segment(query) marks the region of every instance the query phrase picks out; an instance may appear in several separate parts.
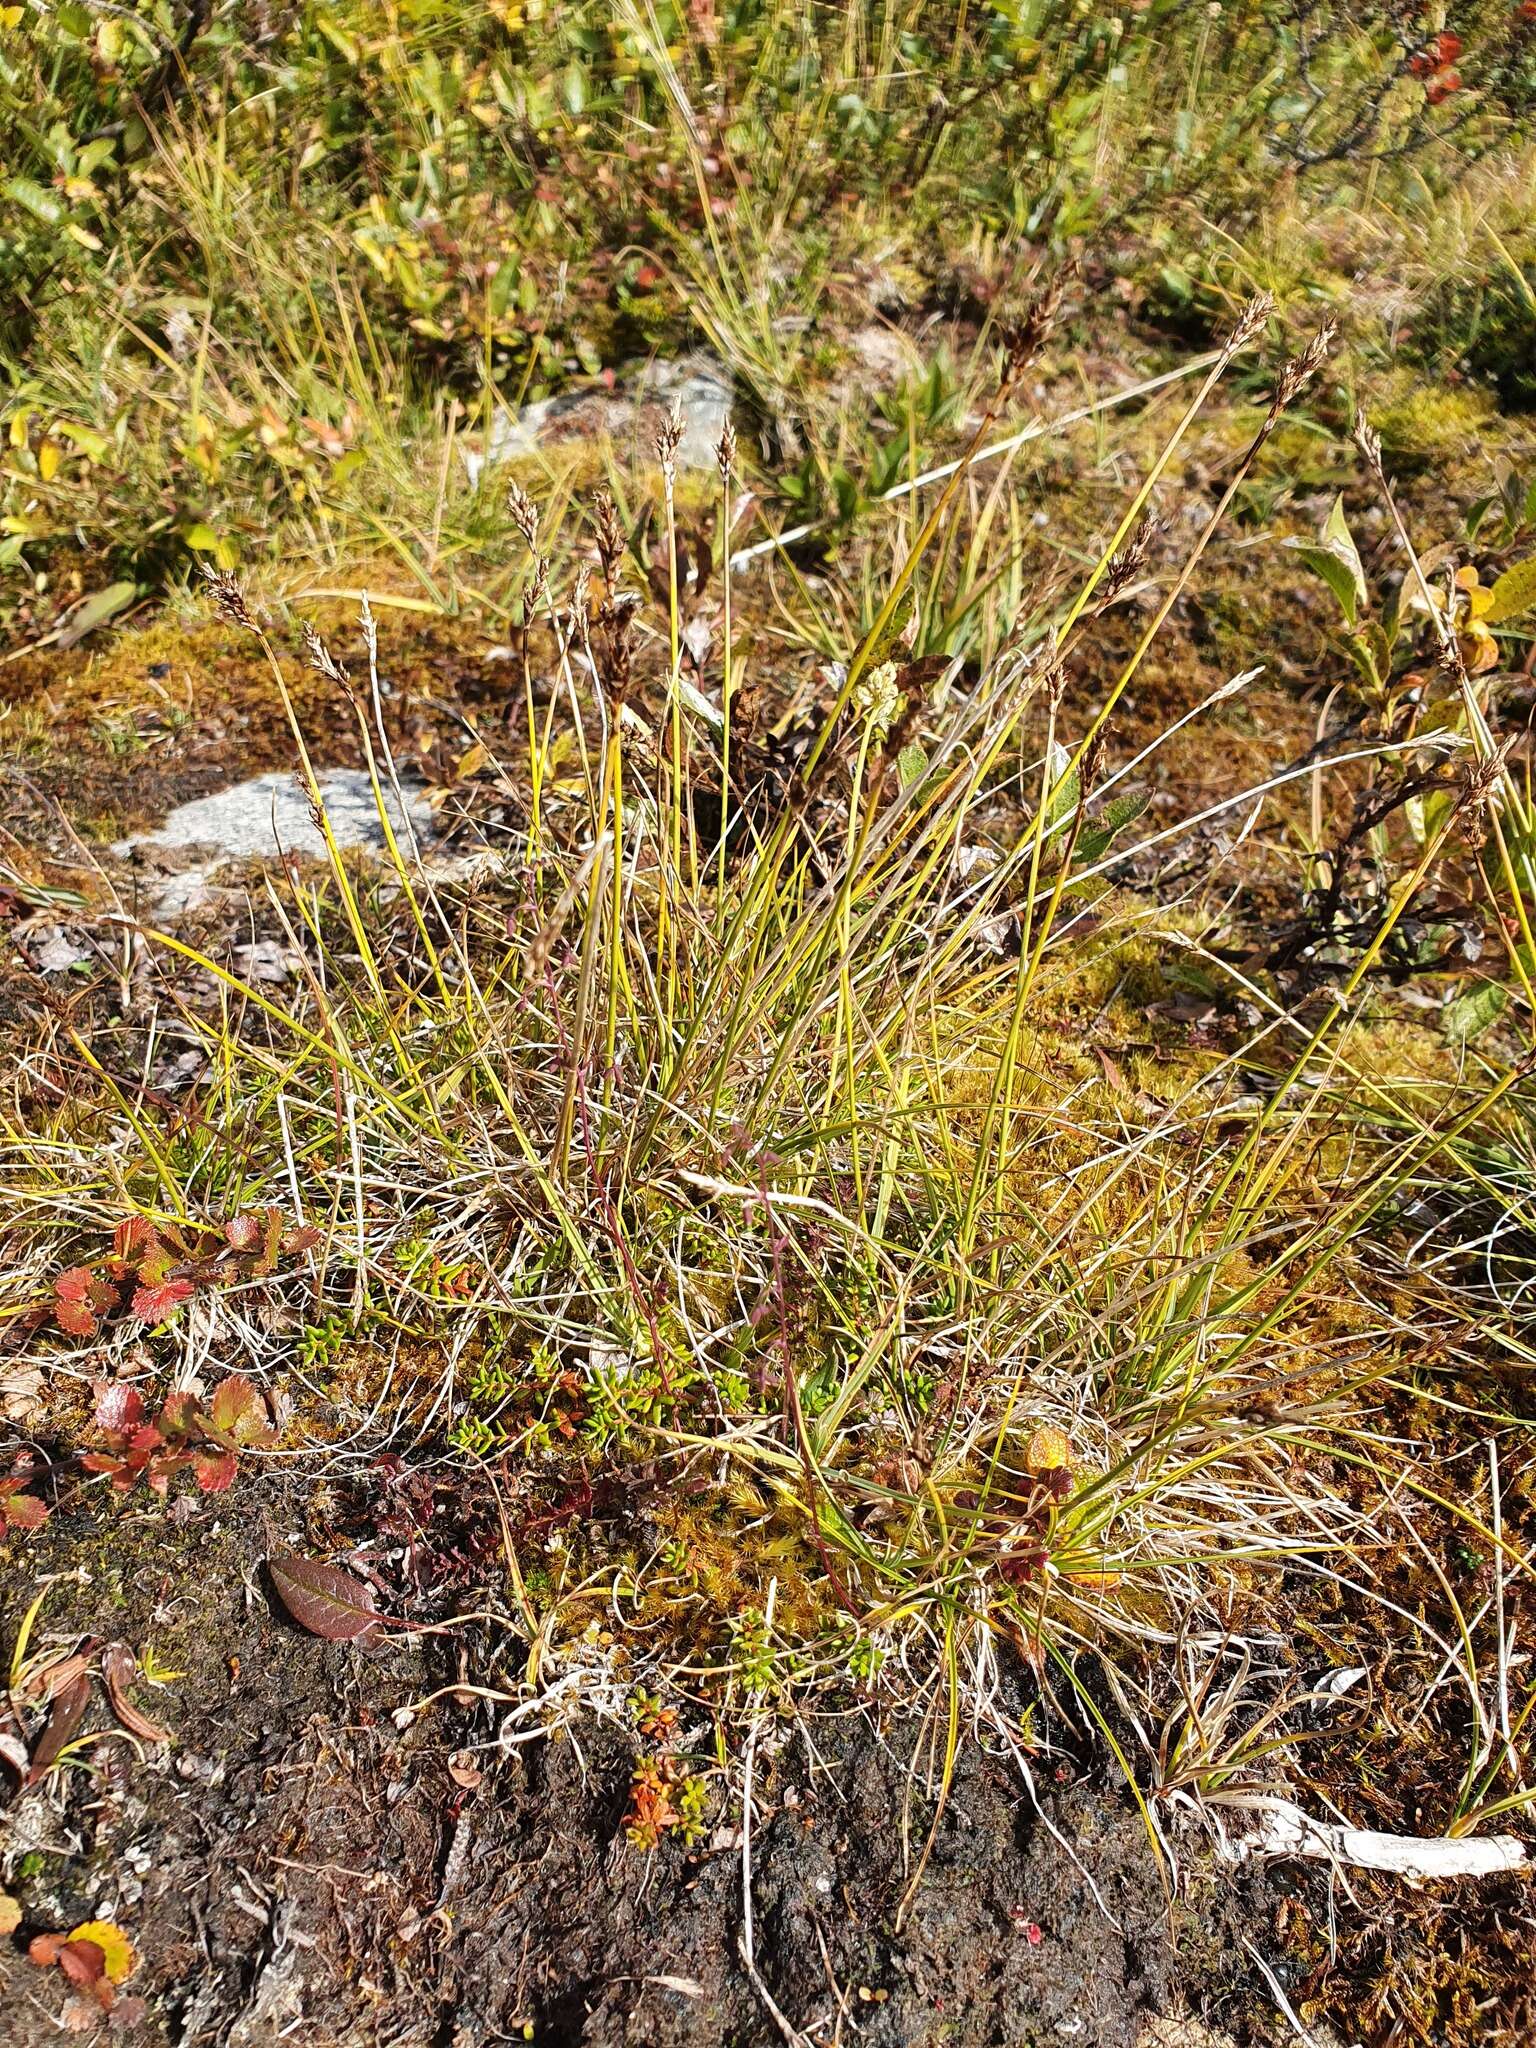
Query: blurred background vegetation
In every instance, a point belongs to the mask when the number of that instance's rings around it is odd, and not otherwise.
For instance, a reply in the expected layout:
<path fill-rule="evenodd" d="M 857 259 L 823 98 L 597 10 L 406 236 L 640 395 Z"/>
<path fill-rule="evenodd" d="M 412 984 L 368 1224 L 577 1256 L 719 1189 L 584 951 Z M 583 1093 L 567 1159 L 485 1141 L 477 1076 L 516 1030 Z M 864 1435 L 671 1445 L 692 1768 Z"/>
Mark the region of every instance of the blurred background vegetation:
<path fill-rule="evenodd" d="M 1507 408 L 1536 400 L 1536 250 L 1524 116 L 1536 95 L 1536 5 L 1492 0 L 1456 7 L 1298 0 L 1129 0 L 1120 8 L 1044 0 L 737 0 L 388 0 L 126 0 L 0 6 L 0 399 L 6 425 L 0 540 L 6 609 L 66 557 L 148 591 L 185 578 L 193 561 L 392 552 L 422 569 L 421 531 L 461 569 L 505 534 L 504 510 L 443 455 L 445 440 L 483 431 L 490 416 L 641 356 L 706 343 L 729 363 L 760 430 L 754 456 L 798 499 L 836 497 L 839 465 L 861 466 L 832 398 L 845 328 L 869 313 L 985 312 L 1016 279 L 1071 254 L 1083 267 L 1086 329 L 1133 316 L 1151 339 L 1198 346 L 1259 286 L 1310 318 L 1326 300 L 1366 360 L 1440 381 L 1485 380 Z M 434 598 L 457 604 L 457 570 L 427 577 Z"/>

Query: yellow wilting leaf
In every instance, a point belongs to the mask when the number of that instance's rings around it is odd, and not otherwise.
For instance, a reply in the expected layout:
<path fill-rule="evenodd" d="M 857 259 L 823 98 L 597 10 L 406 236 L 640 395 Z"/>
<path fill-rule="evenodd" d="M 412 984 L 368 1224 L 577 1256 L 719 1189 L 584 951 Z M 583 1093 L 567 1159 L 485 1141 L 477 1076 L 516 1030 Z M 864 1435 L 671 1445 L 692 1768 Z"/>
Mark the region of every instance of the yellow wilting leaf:
<path fill-rule="evenodd" d="M 114 1986 L 124 1982 L 137 1967 L 137 1959 L 128 1938 L 113 1922 L 90 1921 L 71 1929 L 68 1941 L 91 1941 L 103 1952 L 105 1975 Z"/>
<path fill-rule="evenodd" d="M 8 1893 L 0 1892 L 0 1938 L 4 1938 L 15 1932 L 22 1920 L 22 1912 L 18 1901 Z"/>
<path fill-rule="evenodd" d="M 1464 659 L 1471 674 L 1485 673 L 1498 665 L 1499 657 L 1498 643 L 1480 619 L 1473 617 L 1468 623 L 1460 638 Z"/>
<path fill-rule="evenodd" d="M 1068 1440 L 1063 1432 L 1047 1424 L 1035 1427 L 1027 1443 L 1024 1460 L 1026 1469 L 1032 1477 L 1041 1477 L 1051 1472 L 1066 1469 L 1070 1463 L 1070 1448 Z"/>
<path fill-rule="evenodd" d="M 1467 597 L 1469 616 L 1475 620 L 1483 618 L 1492 608 L 1493 594 L 1491 589 L 1481 584 L 1478 570 L 1472 565 L 1459 570 L 1454 581 Z"/>
<path fill-rule="evenodd" d="M 1483 616 L 1483 622 L 1491 627 L 1514 617 L 1536 605 L 1536 557 L 1506 570 L 1492 585 L 1491 602 Z"/>
<path fill-rule="evenodd" d="M 112 453 L 112 443 L 107 436 L 79 422 L 63 419 L 55 421 L 52 432 L 60 438 L 70 442 L 91 461 L 102 462 Z"/>
<path fill-rule="evenodd" d="M 49 439 L 43 442 L 40 448 L 38 458 L 40 478 L 45 482 L 51 481 L 58 471 L 62 458 L 62 450 L 56 441 Z"/>

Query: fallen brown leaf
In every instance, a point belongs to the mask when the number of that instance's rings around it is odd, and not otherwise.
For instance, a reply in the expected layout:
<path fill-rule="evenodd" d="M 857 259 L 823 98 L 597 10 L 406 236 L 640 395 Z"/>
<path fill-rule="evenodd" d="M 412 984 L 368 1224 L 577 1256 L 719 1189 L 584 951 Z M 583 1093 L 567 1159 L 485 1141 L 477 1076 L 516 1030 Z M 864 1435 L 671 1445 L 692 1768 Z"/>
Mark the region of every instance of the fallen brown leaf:
<path fill-rule="evenodd" d="M 143 1714 L 128 1697 L 126 1688 L 137 1674 L 137 1661 L 132 1651 L 123 1643 L 112 1643 L 102 1651 L 102 1672 L 112 1710 L 120 1724 L 131 1733 L 146 1741 L 157 1742 L 170 1740 L 169 1732 Z"/>

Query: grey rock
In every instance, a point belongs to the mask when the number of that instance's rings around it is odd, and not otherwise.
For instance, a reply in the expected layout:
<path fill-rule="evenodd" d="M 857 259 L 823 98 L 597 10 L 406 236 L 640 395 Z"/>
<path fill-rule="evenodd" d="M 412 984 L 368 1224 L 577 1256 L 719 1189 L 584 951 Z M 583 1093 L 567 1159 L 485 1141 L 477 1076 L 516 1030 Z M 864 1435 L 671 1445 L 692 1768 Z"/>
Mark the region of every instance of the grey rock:
<path fill-rule="evenodd" d="M 300 779 L 288 773 L 267 773 L 176 808 L 157 830 L 137 835 L 118 849 L 126 854 L 145 849 L 209 849 L 222 860 L 272 856 L 278 852 L 323 856 L 326 844 L 314 821 Z M 369 778 L 363 770 L 333 768 L 319 771 L 316 781 L 337 846 L 382 850 L 385 842 Z M 394 832 L 409 852 L 413 836 L 424 839 L 432 830 L 432 812 L 423 795 L 407 790 L 405 813 L 387 789 L 384 798 Z"/>
<path fill-rule="evenodd" d="M 263 940 L 235 948 L 232 955 L 232 964 L 239 975 L 247 981 L 280 984 L 292 978 L 298 971 L 300 963 L 290 950 L 279 941 Z"/>
<path fill-rule="evenodd" d="M 206 866 L 195 865 L 167 877 L 150 894 L 154 915 L 163 920 L 185 919 L 198 912 L 219 907 L 232 899 L 231 892 L 214 885 Z"/>
<path fill-rule="evenodd" d="M 675 407 L 681 411 L 684 432 L 677 459 L 680 470 L 705 472 L 714 466 L 720 437 L 731 412 L 733 389 L 730 373 L 713 356 L 701 351 L 672 361 L 654 361 L 634 366 L 612 385 L 589 384 L 496 417 L 484 449 L 463 448 L 463 458 L 471 485 L 477 483 L 484 468 L 538 452 L 542 448 L 568 440 L 633 437 L 648 457 L 657 426 Z"/>
<path fill-rule="evenodd" d="M 34 934 L 29 948 L 33 964 L 38 971 L 49 974 L 68 972 L 92 959 L 91 951 L 61 927 L 54 927 Z"/>

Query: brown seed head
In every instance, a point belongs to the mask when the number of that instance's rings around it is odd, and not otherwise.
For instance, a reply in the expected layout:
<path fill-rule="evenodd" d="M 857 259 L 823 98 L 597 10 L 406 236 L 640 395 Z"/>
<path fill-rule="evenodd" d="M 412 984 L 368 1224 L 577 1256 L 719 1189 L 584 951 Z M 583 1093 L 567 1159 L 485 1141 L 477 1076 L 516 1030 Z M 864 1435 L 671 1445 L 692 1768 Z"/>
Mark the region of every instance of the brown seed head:
<path fill-rule="evenodd" d="M 607 490 L 598 493 L 594 506 L 594 516 L 599 564 L 605 585 L 611 594 L 616 585 L 617 572 L 625 552 L 625 537 L 614 500 Z"/>
<path fill-rule="evenodd" d="M 594 650 L 599 682 L 612 709 L 617 712 L 629 698 L 632 686 L 632 638 L 635 615 L 641 602 L 638 592 L 617 590 L 606 600 L 597 613 L 597 633 Z"/>
<path fill-rule="evenodd" d="M 1380 437 L 1370 425 L 1364 406 L 1357 410 L 1354 423 L 1353 436 L 1357 447 L 1366 464 L 1379 479 L 1382 474 L 1382 450 Z"/>
<path fill-rule="evenodd" d="M 302 634 L 308 665 L 317 673 L 340 688 L 350 701 L 355 701 L 349 671 L 332 654 L 313 624 L 307 621 L 302 625 Z"/>
<path fill-rule="evenodd" d="M 588 564 L 583 563 L 578 565 L 573 582 L 569 611 L 570 619 L 574 630 L 579 637 L 585 637 L 589 628 L 590 602 L 590 570 Z"/>
<path fill-rule="evenodd" d="M 1069 271 L 1063 270 L 1034 298 L 1019 321 L 1004 330 L 1003 336 L 1006 352 L 1004 386 L 1012 386 L 1038 357 L 1057 321 Z"/>
<path fill-rule="evenodd" d="M 675 482 L 676 472 L 676 456 L 683 437 L 684 425 L 680 403 L 663 421 L 656 434 L 655 449 L 662 471 L 664 484 L 669 494 Z"/>
<path fill-rule="evenodd" d="M 1515 736 L 1497 743 L 1492 753 L 1470 765 L 1463 771 L 1460 790 L 1456 800 L 1456 813 L 1464 818 L 1470 835 L 1480 837 L 1482 832 L 1482 821 L 1505 774 L 1508 758 L 1515 744 Z"/>
<path fill-rule="evenodd" d="M 233 571 L 204 563 L 200 565 L 210 599 L 219 613 L 228 623 L 253 633 L 259 631 L 251 614 L 241 586 Z"/>
<path fill-rule="evenodd" d="M 1280 372 L 1271 406 L 1272 418 L 1290 404 L 1326 361 L 1336 333 L 1336 324 L 1330 316 L 1300 352 L 1286 363 Z"/>
<path fill-rule="evenodd" d="M 531 551 L 537 552 L 538 538 L 538 512 L 529 495 L 520 483 L 515 481 L 509 486 L 508 497 L 509 511 L 514 524 Z"/>
<path fill-rule="evenodd" d="M 1223 348 L 1223 357 L 1229 360 L 1261 332 L 1273 312 L 1274 300 L 1270 293 L 1262 291 L 1253 296 L 1240 311 L 1231 335 Z"/>
<path fill-rule="evenodd" d="M 728 481 L 733 471 L 737 450 L 737 435 L 733 424 L 728 417 L 724 422 L 716 451 L 716 459 L 722 482 Z"/>
<path fill-rule="evenodd" d="M 522 622 L 525 629 L 538 611 L 546 606 L 549 600 L 549 563 L 546 557 L 535 555 L 531 579 L 524 593 L 522 605 Z"/>
<path fill-rule="evenodd" d="M 1098 607 L 1103 609 L 1118 601 L 1140 577 L 1148 560 L 1153 546 L 1166 529 L 1166 520 L 1158 515 L 1151 515 L 1141 522 L 1124 547 L 1113 555 L 1107 565 Z"/>

